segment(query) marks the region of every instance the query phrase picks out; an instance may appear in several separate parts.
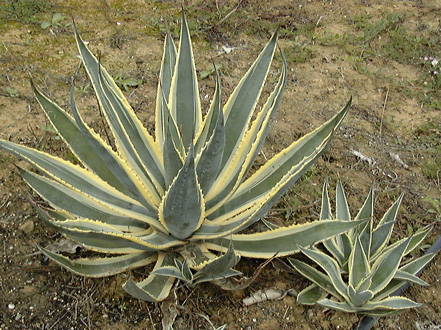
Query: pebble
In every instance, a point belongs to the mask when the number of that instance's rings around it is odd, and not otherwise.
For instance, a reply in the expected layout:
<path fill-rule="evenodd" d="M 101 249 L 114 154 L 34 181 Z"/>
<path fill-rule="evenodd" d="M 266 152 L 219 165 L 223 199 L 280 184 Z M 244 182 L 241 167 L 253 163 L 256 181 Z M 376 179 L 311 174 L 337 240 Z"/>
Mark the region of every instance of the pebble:
<path fill-rule="evenodd" d="M 32 232 L 34 229 L 34 222 L 32 220 L 28 220 L 19 226 L 19 229 L 25 233 L 28 234 L 32 233 Z"/>
<path fill-rule="evenodd" d="M 8 304 L 8 308 L 12 310 L 13 308 L 14 310 L 15 306 L 13 303 L 9 303 L 11 304 Z"/>

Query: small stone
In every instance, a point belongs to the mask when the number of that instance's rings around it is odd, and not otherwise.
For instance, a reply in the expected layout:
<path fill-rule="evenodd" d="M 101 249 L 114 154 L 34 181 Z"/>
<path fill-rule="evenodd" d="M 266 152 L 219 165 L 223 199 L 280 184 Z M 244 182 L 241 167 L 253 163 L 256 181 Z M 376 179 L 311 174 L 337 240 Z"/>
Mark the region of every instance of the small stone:
<path fill-rule="evenodd" d="M 12 310 L 13 308 L 14 310 L 15 306 L 13 303 L 9 303 L 11 304 L 8 304 L 8 308 Z"/>
<path fill-rule="evenodd" d="M 19 321 L 21 318 L 21 314 L 19 313 L 18 312 L 15 318 L 15 321 Z"/>
<path fill-rule="evenodd" d="M 32 233 L 32 232 L 34 229 L 34 222 L 32 220 L 28 220 L 19 226 L 19 229 L 25 233 L 28 234 Z"/>

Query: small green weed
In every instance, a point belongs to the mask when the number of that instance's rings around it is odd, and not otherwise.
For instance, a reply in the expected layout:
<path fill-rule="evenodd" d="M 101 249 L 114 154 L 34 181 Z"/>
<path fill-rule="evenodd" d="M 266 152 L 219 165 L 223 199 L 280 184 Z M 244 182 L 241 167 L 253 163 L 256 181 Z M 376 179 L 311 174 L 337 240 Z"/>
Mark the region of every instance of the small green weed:
<path fill-rule="evenodd" d="M 423 199 L 431 205 L 431 207 L 426 211 L 433 216 L 436 221 L 441 221 L 441 198 L 436 199 L 436 198 L 427 197 Z"/>
<path fill-rule="evenodd" d="M 300 36 L 296 36 L 290 45 L 290 46 L 286 51 L 286 57 L 288 62 L 297 63 L 302 63 L 307 61 L 314 57 L 315 57 L 315 51 L 312 46 L 309 45 L 307 41 L 301 41 L 299 37 Z"/>
<path fill-rule="evenodd" d="M 220 71 L 219 70 L 223 67 L 222 66 L 221 64 L 213 64 L 215 65 L 210 65 L 208 66 L 203 70 L 199 73 L 200 78 L 203 79 L 207 78 L 215 74 L 216 70 Z"/>
<path fill-rule="evenodd" d="M 37 21 L 35 15 L 39 13 L 43 12 L 49 8 L 49 2 L 44 0 L 16 0 L 12 1 L 0 1 L 0 19 L 11 20 L 16 20 L 20 21 L 24 23 L 33 23 Z"/>
<path fill-rule="evenodd" d="M 59 29 L 68 27 L 73 23 L 67 22 L 69 23 L 62 23 L 66 18 L 66 16 L 65 16 L 60 13 L 55 13 L 50 20 L 44 21 L 41 23 L 41 27 L 42 29 L 46 29 L 50 28 Z"/>
<path fill-rule="evenodd" d="M 10 97 L 15 97 L 19 96 L 19 92 L 18 89 L 17 89 L 13 87 L 8 86 L 5 88 L 6 94 Z"/>
<path fill-rule="evenodd" d="M 441 124 L 439 121 L 438 123 L 430 121 L 425 124 L 421 125 L 416 132 L 417 136 L 418 145 L 425 151 L 425 158 L 422 170 L 424 175 L 430 179 L 434 180 L 439 183 L 441 176 Z"/>
<path fill-rule="evenodd" d="M 402 20 L 403 16 L 401 14 L 391 13 L 387 13 L 386 16 L 376 21 L 372 22 L 372 17 L 369 15 L 365 15 L 359 16 L 354 19 L 354 24 L 357 29 L 361 30 L 362 35 L 355 38 L 356 42 L 362 45 L 368 45 L 378 36 L 384 32 L 388 32 L 398 24 Z"/>
<path fill-rule="evenodd" d="M 116 75 L 113 78 L 116 84 L 121 87 L 127 92 L 129 92 L 131 86 L 132 87 L 136 87 L 140 86 L 143 82 L 142 79 L 126 78 L 122 72 L 121 72 Z"/>
<path fill-rule="evenodd" d="M 91 83 L 87 83 L 81 86 L 75 86 L 75 91 L 81 94 L 81 95 L 85 95 L 92 91 L 91 87 Z"/>
<path fill-rule="evenodd" d="M 296 185 L 291 188 L 278 206 L 284 213 L 285 224 L 292 224 L 292 222 L 299 218 L 299 214 L 301 214 L 307 210 L 311 211 L 316 202 L 320 201 L 321 189 L 320 185 L 316 185 L 318 171 L 316 167 L 314 167 L 306 172 L 302 179 L 298 181 Z M 311 216 L 306 213 L 306 217 Z"/>
<path fill-rule="evenodd" d="M 375 58 L 381 58 L 387 61 L 395 61 L 402 64 L 417 66 L 421 73 L 414 81 L 408 81 L 404 86 L 402 81 L 395 82 L 397 88 L 408 96 L 417 98 L 420 103 L 436 109 L 441 109 L 440 95 L 441 79 L 440 71 L 441 67 L 438 62 L 436 50 L 439 49 L 440 36 L 432 36 L 428 33 L 418 35 L 410 32 L 404 23 L 412 19 L 411 15 L 407 16 L 400 13 L 388 13 L 376 20 L 370 14 L 359 15 L 349 19 L 353 26 L 353 31 L 340 34 L 326 32 L 314 34 L 313 39 L 319 44 L 325 46 L 338 46 L 346 51 L 355 70 L 359 73 L 369 75 L 374 74 L 377 78 L 390 79 L 380 72 L 372 72 L 367 69 L 371 60 Z"/>

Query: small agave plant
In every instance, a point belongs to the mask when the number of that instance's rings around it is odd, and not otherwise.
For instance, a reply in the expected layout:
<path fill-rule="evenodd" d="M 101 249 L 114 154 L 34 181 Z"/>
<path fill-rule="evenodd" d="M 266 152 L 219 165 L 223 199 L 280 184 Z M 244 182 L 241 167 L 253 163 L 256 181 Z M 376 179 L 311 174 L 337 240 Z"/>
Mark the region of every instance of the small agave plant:
<path fill-rule="evenodd" d="M 75 35 L 80 54 L 114 138 L 116 146 L 116 152 L 84 122 L 77 109 L 72 88 L 71 97 L 71 116 L 34 87 L 36 96 L 49 120 L 83 166 L 76 165 L 49 154 L 0 139 L 0 147 L 31 164 L 40 174 L 20 168 L 20 173 L 28 184 L 50 204 L 51 208 L 38 207 L 42 220 L 90 251 L 106 254 L 102 257 L 70 259 L 40 246 L 41 251 L 58 264 L 77 274 L 92 277 L 110 276 L 133 268 L 154 264 L 153 270 L 146 279 L 139 282 L 129 279 L 124 286 L 125 291 L 137 298 L 155 302 L 165 300 L 177 278 L 191 285 L 206 281 L 222 280 L 241 273 L 233 269 L 241 256 L 260 258 L 289 255 L 299 251 L 298 246 L 308 246 L 356 227 L 361 221 L 326 220 L 280 228 L 272 231 L 243 234 L 238 234 L 260 219 L 280 197 L 323 153 L 347 112 L 350 102 L 329 121 L 283 150 L 252 174 L 248 174 L 268 132 L 269 124 L 281 100 L 287 77 L 286 61 L 281 53 L 283 63 L 277 83 L 262 108 L 252 119 L 276 49 L 276 32 L 223 106 L 221 99 L 220 78 L 216 78 L 216 88 L 211 105 L 203 118 L 189 31 L 183 15 L 178 52 L 170 35 L 166 36 L 156 103 L 156 128 L 154 136 L 148 133 L 111 77 L 87 47 L 75 28 Z"/>
<path fill-rule="evenodd" d="M 324 253 L 315 248 L 307 248 L 299 247 L 302 253 L 321 267 L 324 273 L 299 260 L 288 259 L 291 265 L 301 274 L 314 283 L 299 293 L 297 299 L 300 304 L 317 304 L 323 307 L 346 312 L 355 312 L 371 316 L 384 316 L 396 314 L 407 309 L 422 305 L 406 298 L 398 296 L 391 296 L 394 292 L 408 282 L 424 285 L 429 285 L 416 276 L 435 255 L 428 254 L 407 262 L 403 264 L 403 258 L 415 249 L 424 239 L 431 229 L 429 227 L 408 238 L 404 238 L 392 244 L 389 243 L 397 214 L 403 195 L 398 199 L 384 215 L 375 228 L 373 228 L 373 206 L 374 196 L 372 188 L 362 207 L 353 220 L 350 215 L 348 205 L 342 185 L 338 182 L 336 190 L 336 211 L 335 218 L 346 221 L 352 221 L 368 218 L 368 222 L 354 229 L 330 239 L 323 243 L 329 254 Z M 320 220 L 333 219 L 328 194 L 328 185 L 324 184 Z M 328 299 L 329 294 L 333 299 Z"/>

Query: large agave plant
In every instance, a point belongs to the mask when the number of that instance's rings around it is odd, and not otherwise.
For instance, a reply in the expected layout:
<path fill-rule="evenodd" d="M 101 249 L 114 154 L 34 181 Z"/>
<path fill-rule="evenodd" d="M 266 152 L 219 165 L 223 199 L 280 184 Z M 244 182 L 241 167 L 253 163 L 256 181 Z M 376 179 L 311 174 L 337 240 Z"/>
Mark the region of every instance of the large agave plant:
<path fill-rule="evenodd" d="M 71 259 L 41 247 L 43 253 L 62 266 L 77 274 L 94 277 L 106 276 L 154 263 L 154 269 L 147 278 L 137 283 L 130 278 L 123 288 L 134 297 L 150 301 L 161 301 L 167 297 L 176 277 L 190 284 L 226 278 L 240 273 L 232 269 L 242 256 L 264 258 L 289 255 L 299 251 L 298 246 L 307 246 L 354 228 L 359 222 L 327 220 L 282 228 L 272 231 L 248 234 L 237 234 L 260 219 L 288 188 L 321 156 L 347 112 L 350 102 L 328 122 L 283 150 L 250 176 L 249 172 L 267 134 L 269 125 L 280 102 L 286 81 L 286 63 L 282 53 L 281 72 L 277 82 L 262 108 L 252 119 L 276 49 L 277 32 L 270 40 L 224 105 L 221 101 L 220 81 L 217 76 L 215 93 L 207 114 L 203 119 L 189 31 L 183 16 L 178 52 L 170 35 L 166 36 L 157 96 L 155 136 L 150 135 L 137 117 L 119 88 L 75 30 L 75 35 L 80 54 L 116 143 L 116 152 L 84 122 L 77 109 L 72 90 L 71 97 L 72 117 L 35 88 L 35 94 L 49 120 L 84 167 L 31 148 L 0 140 L 0 147 L 33 165 L 42 175 L 22 169 L 20 173 L 29 185 L 50 204 L 51 208 L 39 208 L 40 215 L 45 222 L 89 250 L 114 255 L 104 257 Z"/>
<path fill-rule="evenodd" d="M 427 228 L 410 237 L 401 239 L 389 245 L 398 210 L 402 200 L 403 195 L 394 203 L 379 222 L 373 229 L 373 192 L 372 188 L 366 200 L 354 219 L 369 219 L 369 222 L 354 229 L 325 241 L 324 245 L 329 253 L 328 255 L 314 248 L 300 248 L 303 254 L 319 265 L 323 269 L 324 273 L 299 260 L 288 259 L 292 266 L 305 277 L 311 280 L 313 284 L 301 291 L 297 298 L 299 303 L 306 304 L 317 304 L 321 306 L 347 312 L 355 312 L 372 316 L 385 316 L 395 314 L 407 309 L 417 307 L 421 305 L 407 298 L 398 296 L 390 296 L 397 290 L 408 282 L 424 285 L 429 285 L 415 275 L 434 257 L 434 253 L 428 254 L 404 263 L 403 258 L 415 249 L 424 239 L 431 228 Z M 352 222 L 343 187 L 339 181 L 336 191 L 336 211 L 335 218 Z M 333 219 L 329 201 L 327 183 L 323 190 L 321 220 Z M 334 299 L 328 299 L 327 295 L 331 295 Z"/>

